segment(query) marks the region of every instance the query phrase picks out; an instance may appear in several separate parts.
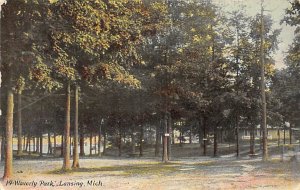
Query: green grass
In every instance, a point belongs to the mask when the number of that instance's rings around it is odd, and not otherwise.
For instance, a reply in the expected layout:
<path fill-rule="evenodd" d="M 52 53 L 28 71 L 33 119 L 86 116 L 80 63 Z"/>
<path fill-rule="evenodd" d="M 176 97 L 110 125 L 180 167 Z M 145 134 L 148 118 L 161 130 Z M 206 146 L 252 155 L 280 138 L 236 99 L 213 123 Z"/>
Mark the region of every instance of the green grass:
<path fill-rule="evenodd" d="M 64 174 L 69 174 L 86 172 L 89 173 L 97 172 L 98 173 L 105 172 L 105 174 L 109 173 L 110 172 L 115 175 L 116 171 L 119 175 L 126 175 L 130 176 L 139 175 L 165 175 L 179 170 L 178 165 L 179 164 L 173 163 L 148 163 L 146 164 L 140 164 L 116 166 L 95 167 L 93 168 L 78 168 L 67 171 L 62 171 L 61 169 L 55 170 L 48 172 L 48 174 L 59 174 L 57 175 Z"/>

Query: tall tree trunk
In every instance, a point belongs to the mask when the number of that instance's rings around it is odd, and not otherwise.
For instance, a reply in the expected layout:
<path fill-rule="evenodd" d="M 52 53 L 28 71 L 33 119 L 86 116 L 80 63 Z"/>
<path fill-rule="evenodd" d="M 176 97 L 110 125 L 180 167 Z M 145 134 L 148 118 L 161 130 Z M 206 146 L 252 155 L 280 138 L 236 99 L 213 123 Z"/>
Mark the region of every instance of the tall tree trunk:
<path fill-rule="evenodd" d="M 136 152 L 135 147 L 135 142 L 136 144 L 135 139 L 135 134 L 133 131 L 131 134 L 131 153 L 134 154 L 135 154 L 135 150 Z"/>
<path fill-rule="evenodd" d="M 40 147 L 39 144 L 40 146 L 39 139 L 39 135 L 36 139 L 36 148 L 35 152 L 38 153 L 39 153 L 40 148 L 38 147 Z"/>
<path fill-rule="evenodd" d="M 171 160 L 172 156 L 172 152 L 171 147 L 172 149 L 171 145 L 172 139 L 171 140 L 172 134 L 172 117 L 170 113 L 168 115 L 168 130 L 167 128 L 169 136 L 168 139 L 168 150 L 167 148 L 168 156 L 168 160 Z"/>
<path fill-rule="evenodd" d="M 50 130 L 48 133 L 48 154 L 52 154 L 52 148 L 51 137 Z"/>
<path fill-rule="evenodd" d="M 82 131 L 80 134 L 80 156 L 84 156 L 85 155 L 84 148 L 84 135 Z"/>
<path fill-rule="evenodd" d="M 94 154 L 97 155 L 97 146 L 96 148 L 97 144 L 97 135 L 95 135 L 94 138 L 94 143 L 93 147 L 94 151 Z"/>
<path fill-rule="evenodd" d="M 53 147 L 54 145 L 54 150 L 53 153 L 55 157 L 57 153 L 57 151 L 56 153 L 57 149 L 56 137 L 56 133 L 54 130 L 54 140 Z"/>
<path fill-rule="evenodd" d="M 255 126 L 252 126 L 250 130 L 250 155 L 254 155 L 255 153 L 255 136 L 254 132 Z"/>
<path fill-rule="evenodd" d="M 290 124 L 289 133 L 289 143 L 292 144 L 292 124 Z"/>
<path fill-rule="evenodd" d="M 192 125 L 190 125 L 190 129 L 189 138 L 189 144 L 192 144 Z"/>
<path fill-rule="evenodd" d="M 93 146 L 92 148 L 93 144 L 92 146 L 93 141 L 92 143 L 93 135 L 94 134 L 90 133 L 90 139 L 89 137 L 90 145 L 90 152 L 89 156 L 92 156 L 92 150 Z"/>
<path fill-rule="evenodd" d="M 71 97 L 70 90 L 70 82 L 68 82 L 66 90 L 66 100 L 65 121 L 64 138 L 64 152 L 63 150 L 64 158 L 63 163 L 62 170 L 66 171 L 71 169 L 70 160 L 70 101 Z"/>
<path fill-rule="evenodd" d="M 236 122 L 236 156 L 239 157 L 240 155 L 240 143 L 239 139 L 240 141 L 239 135 L 240 131 L 239 130 L 239 120 L 237 115 L 236 117 L 235 120 L 236 118 L 235 124 Z"/>
<path fill-rule="evenodd" d="M 164 119 L 164 127 L 163 142 L 163 152 L 162 161 L 166 163 L 168 162 L 168 154 L 167 150 L 168 138 L 167 134 L 168 130 L 168 118 L 167 114 L 165 114 Z"/>
<path fill-rule="evenodd" d="M 74 140 L 73 153 L 73 162 L 72 167 L 75 168 L 79 168 L 79 161 L 78 144 L 78 139 L 79 135 L 78 133 L 79 129 L 78 124 L 79 104 L 79 90 L 77 84 L 75 87 L 75 107 L 74 124 L 74 137 L 73 142 Z"/>
<path fill-rule="evenodd" d="M 6 134 L 5 155 L 5 159 L 4 174 L 3 179 L 6 180 L 12 177 L 13 171 L 13 167 L 12 163 L 13 159 L 13 149 L 12 145 L 13 141 L 13 119 L 14 101 L 13 92 L 10 90 L 8 90 L 7 103 L 6 123 Z"/>
<path fill-rule="evenodd" d="M 101 157 L 101 147 L 102 133 L 102 124 L 100 124 L 98 136 L 98 156 Z"/>
<path fill-rule="evenodd" d="M 31 137 L 29 133 L 28 137 L 28 141 L 29 151 L 28 150 L 30 156 L 31 154 Z"/>
<path fill-rule="evenodd" d="M 107 136 L 106 131 L 104 131 L 104 135 L 103 144 L 103 155 L 105 155 L 106 150 Z"/>
<path fill-rule="evenodd" d="M 118 156 L 120 157 L 122 154 L 122 134 L 119 130 L 118 144 L 118 149 L 119 151 Z"/>
<path fill-rule="evenodd" d="M 32 149 L 34 153 L 36 149 L 36 144 L 35 137 L 32 138 L 33 144 L 33 148 Z"/>
<path fill-rule="evenodd" d="M 18 139 L 18 147 L 17 154 L 18 156 L 22 155 L 22 113 L 21 109 L 22 105 L 21 92 L 19 92 L 18 95 L 18 110 L 17 114 L 18 122 L 18 129 L 17 133 Z"/>
<path fill-rule="evenodd" d="M 140 157 L 143 156 L 143 148 L 144 134 L 144 130 L 143 125 L 142 123 L 141 127 L 140 131 L 141 129 L 140 134 L 140 142 L 139 145 L 140 143 L 139 150 L 139 155 Z"/>
<path fill-rule="evenodd" d="M 28 152 L 29 144 L 29 139 L 27 134 L 26 142 L 25 151 Z"/>
<path fill-rule="evenodd" d="M 40 136 L 40 147 L 39 145 L 40 149 L 40 157 L 44 156 L 43 155 L 43 134 L 41 131 Z"/>
<path fill-rule="evenodd" d="M 26 146 L 25 148 L 26 144 L 26 135 L 24 135 L 23 138 L 23 150 L 25 150 Z"/>
<path fill-rule="evenodd" d="M 156 125 L 156 133 L 155 148 L 155 156 L 156 158 L 159 154 L 160 140 L 161 135 L 160 134 L 160 126 L 162 122 L 160 120 L 159 124 Z"/>
<path fill-rule="evenodd" d="M 64 139 L 64 135 L 61 135 L 61 157 L 63 157 L 64 153 L 64 141 L 65 143 Z"/>
<path fill-rule="evenodd" d="M 207 142 L 208 140 L 206 130 L 207 119 L 205 118 L 203 118 L 203 155 L 206 156 L 207 154 Z"/>
<path fill-rule="evenodd" d="M 214 155 L 213 153 L 214 157 L 217 157 L 218 144 L 217 139 L 217 132 L 218 134 L 217 126 L 214 126 L 214 130 L 213 128 L 214 132 Z"/>
<path fill-rule="evenodd" d="M 283 141 L 284 139 L 284 146 L 286 143 L 286 127 L 284 125 L 284 136 L 283 134 L 284 138 Z"/>
<path fill-rule="evenodd" d="M 277 133 L 278 143 L 278 147 L 280 147 L 280 128 L 278 128 Z"/>

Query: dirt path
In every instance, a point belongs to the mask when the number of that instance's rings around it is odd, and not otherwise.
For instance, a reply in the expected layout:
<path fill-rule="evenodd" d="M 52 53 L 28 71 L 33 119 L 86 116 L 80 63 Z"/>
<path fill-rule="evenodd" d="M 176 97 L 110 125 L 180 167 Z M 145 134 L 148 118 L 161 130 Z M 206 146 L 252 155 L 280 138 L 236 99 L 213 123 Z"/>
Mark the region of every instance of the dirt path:
<path fill-rule="evenodd" d="M 95 189 L 115 189 L 128 190 L 135 189 L 150 190 L 154 189 L 160 190 L 195 189 L 218 189 L 222 190 L 241 189 L 275 189 L 300 190 L 300 184 L 299 163 L 288 162 L 284 163 L 276 161 L 265 163 L 260 162 L 259 159 L 253 160 L 243 160 L 216 158 L 204 158 L 184 159 L 178 160 L 166 165 L 160 163 L 159 160 L 149 159 L 140 160 L 136 159 L 82 159 L 80 163 L 82 168 L 72 172 L 63 174 L 59 172 L 62 163 L 62 159 L 42 160 L 20 160 L 14 162 L 15 176 L 11 181 L 3 181 L 0 189 L 11 190 L 16 190 L 20 189 L 29 190 L 58 190 Z M 3 175 L 3 165 L 1 165 L 0 175 Z M 15 183 L 24 183 L 19 185 Z"/>

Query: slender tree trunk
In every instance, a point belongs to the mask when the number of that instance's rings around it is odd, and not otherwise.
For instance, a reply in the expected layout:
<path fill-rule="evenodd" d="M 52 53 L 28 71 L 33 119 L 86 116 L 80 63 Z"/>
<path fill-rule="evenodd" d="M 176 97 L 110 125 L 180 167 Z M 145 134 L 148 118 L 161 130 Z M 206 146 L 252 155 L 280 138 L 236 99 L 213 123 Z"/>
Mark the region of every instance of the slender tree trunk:
<path fill-rule="evenodd" d="M 265 38 L 264 40 L 265 35 L 264 22 L 264 18 L 263 13 L 264 15 L 264 10 L 262 6 L 261 9 L 261 44 L 260 48 L 261 58 L 261 78 L 261 102 L 261 115 L 262 113 L 261 122 L 261 127 L 263 131 L 263 136 L 262 140 L 263 144 L 263 161 L 267 161 L 268 159 L 268 151 L 267 140 L 268 142 L 267 135 L 267 111 L 266 104 L 267 106 L 266 100 L 265 85 L 265 61 L 264 48 Z"/>
<path fill-rule="evenodd" d="M 277 133 L 278 143 L 278 147 L 280 147 L 280 128 L 278 128 Z"/>
<path fill-rule="evenodd" d="M 64 145 L 65 147 L 64 142 L 64 137 L 65 136 L 61 135 L 61 157 L 63 157 L 64 153 Z"/>
<path fill-rule="evenodd" d="M 206 120 L 208 119 L 204 118 L 203 121 L 203 155 L 206 156 L 207 154 L 207 142 L 208 140 L 206 131 L 206 127 L 207 121 Z"/>
<path fill-rule="evenodd" d="M 57 153 L 56 151 L 57 149 L 56 137 L 56 133 L 54 130 L 54 144 L 53 142 L 54 146 L 53 144 L 54 148 L 54 149 L 53 153 L 55 157 Z"/>
<path fill-rule="evenodd" d="M 18 93 L 18 111 L 17 115 L 18 121 L 18 134 L 17 132 L 18 140 L 18 147 L 17 154 L 18 156 L 22 155 L 22 113 L 21 109 L 22 105 L 21 93 Z"/>
<path fill-rule="evenodd" d="M 144 134 L 144 129 L 142 124 L 141 126 L 141 127 L 140 131 L 141 129 L 140 134 L 140 141 L 139 145 L 140 143 L 139 150 L 139 155 L 140 157 L 143 156 L 143 148 Z"/>
<path fill-rule="evenodd" d="M 4 174 L 3 179 L 6 180 L 12 177 L 13 171 L 13 167 L 12 163 L 13 159 L 13 149 L 12 145 L 13 141 L 13 119 L 14 101 L 13 92 L 10 90 L 8 90 L 7 103 L 6 123 L 6 134 L 5 155 L 5 159 Z"/>
<path fill-rule="evenodd" d="M 95 135 L 94 138 L 94 147 L 93 145 L 94 150 L 94 154 L 97 155 L 97 146 L 96 148 L 97 144 L 97 135 Z"/>
<path fill-rule="evenodd" d="M 250 130 L 250 155 L 254 155 L 255 153 L 255 137 L 254 130 L 255 126 L 252 126 Z"/>
<path fill-rule="evenodd" d="M 160 126 L 162 122 L 160 120 L 160 123 L 156 125 L 156 134 L 155 149 L 155 156 L 156 158 L 159 154 L 160 139 L 161 135 L 160 137 Z"/>
<path fill-rule="evenodd" d="M 31 137 L 32 136 L 28 135 L 28 140 L 29 152 L 28 150 L 30 156 L 31 154 Z"/>
<path fill-rule="evenodd" d="M 90 133 L 90 139 L 89 137 L 90 145 L 90 152 L 89 156 L 92 156 L 92 147 L 93 149 L 92 145 L 93 147 L 92 143 L 93 135 L 94 134 Z"/>
<path fill-rule="evenodd" d="M 23 150 L 27 149 L 26 148 L 25 145 L 26 147 L 26 136 L 24 134 L 23 139 Z"/>
<path fill-rule="evenodd" d="M 239 127 L 239 120 L 237 115 L 235 119 L 236 119 L 235 123 L 236 121 L 236 156 L 239 157 L 240 157 L 240 143 L 239 132 L 240 134 Z"/>
<path fill-rule="evenodd" d="M 79 161 L 78 144 L 78 139 L 79 135 L 78 133 L 79 129 L 78 124 L 79 104 L 79 90 L 77 84 L 75 87 L 75 106 L 74 129 L 74 137 L 73 142 L 74 140 L 73 153 L 73 162 L 72 167 L 75 168 L 79 168 Z"/>
<path fill-rule="evenodd" d="M 66 90 L 66 100 L 65 121 L 64 138 L 64 152 L 63 150 L 64 158 L 63 163 L 62 170 L 66 171 L 71 169 L 70 160 L 70 101 L 71 97 L 70 90 L 70 82 L 68 82 Z"/>
<path fill-rule="evenodd" d="M 98 156 L 101 157 L 101 140 L 102 136 L 101 138 L 102 134 L 101 135 L 102 131 L 102 124 L 100 124 L 98 136 Z"/>
<path fill-rule="evenodd" d="M 40 136 L 40 157 L 44 156 L 43 155 L 43 134 L 41 131 Z"/>
<path fill-rule="evenodd" d="M 106 131 L 104 131 L 104 135 L 103 144 L 103 155 L 105 155 L 106 150 L 107 136 Z"/>
<path fill-rule="evenodd" d="M 214 154 L 213 154 L 215 158 L 217 155 L 218 145 L 217 138 L 217 134 L 218 130 L 217 132 L 217 126 L 214 126 Z"/>
<path fill-rule="evenodd" d="M 135 134 L 133 131 L 131 134 L 131 153 L 134 154 L 135 154 L 135 150 L 136 152 L 135 147 L 135 142 L 136 144 L 135 139 Z"/>
<path fill-rule="evenodd" d="M 52 154 L 52 149 L 51 136 L 50 132 L 48 132 L 48 154 Z"/>
<path fill-rule="evenodd" d="M 84 135 L 82 131 L 80 134 L 80 156 L 84 156 L 85 155 L 84 148 Z"/>
<path fill-rule="evenodd" d="M 286 127 L 284 127 L 284 140 L 283 138 L 284 142 L 284 146 L 286 143 Z"/>
<path fill-rule="evenodd" d="M 192 144 L 192 124 L 190 127 L 189 140 L 189 144 Z"/>
<path fill-rule="evenodd" d="M 167 128 L 169 136 L 168 139 L 168 150 L 167 148 L 168 156 L 168 160 L 171 160 L 172 156 L 172 149 L 171 145 L 172 139 L 171 140 L 172 134 L 172 117 L 170 113 L 168 115 L 168 130 Z"/>
<path fill-rule="evenodd" d="M 122 134 L 120 130 L 119 132 L 119 136 L 116 138 L 118 138 L 117 142 L 118 140 L 118 149 L 119 151 L 118 156 L 121 157 L 122 153 Z"/>
<path fill-rule="evenodd" d="M 29 139 L 27 134 L 26 143 L 25 151 L 28 152 L 29 143 Z"/>
<path fill-rule="evenodd" d="M 40 148 L 39 144 L 40 146 L 39 139 L 39 135 L 36 139 L 36 150 L 35 148 L 36 153 L 39 153 L 39 148 L 40 150 L 39 146 Z"/>
<path fill-rule="evenodd" d="M 33 144 L 33 148 L 32 149 L 34 153 L 36 149 L 36 144 L 35 137 L 32 138 Z"/>
<path fill-rule="evenodd" d="M 163 154 L 162 161 L 166 163 L 168 162 L 168 155 L 167 148 L 168 138 L 167 134 L 168 130 L 168 118 L 167 114 L 165 114 L 164 121 L 164 127 L 163 142 Z"/>
<path fill-rule="evenodd" d="M 290 124 L 289 133 L 289 143 L 292 144 L 292 124 Z"/>

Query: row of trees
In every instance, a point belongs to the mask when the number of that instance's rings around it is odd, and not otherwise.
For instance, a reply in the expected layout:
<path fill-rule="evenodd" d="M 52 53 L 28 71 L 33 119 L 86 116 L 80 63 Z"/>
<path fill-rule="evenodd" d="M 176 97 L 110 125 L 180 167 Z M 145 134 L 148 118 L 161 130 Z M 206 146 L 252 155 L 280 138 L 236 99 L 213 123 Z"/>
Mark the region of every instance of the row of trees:
<path fill-rule="evenodd" d="M 226 14 L 210 1 L 193 1 L 177 0 L 171 1 L 155 0 L 101 0 L 97 1 L 81 0 L 48 1 L 44 0 L 9 0 L 2 6 L 1 19 L 1 70 L 3 83 L 1 101 L 5 113 L 1 123 L 5 125 L 5 169 L 4 178 L 12 177 L 12 143 L 14 116 L 17 125 L 18 145 L 18 155 L 22 155 L 22 136 L 27 134 L 41 138 L 44 133 L 64 134 L 64 153 L 63 170 L 70 170 L 70 143 L 71 125 L 74 139 L 73 168 L 79 167 L 78 137 L 91 132 L 118 136 L 120 140 L 126 135 L 130 135 L 134 147 L 136 132 L 140 133 L 140 146 L 143 140 L 143 127 L 148 124 L 156 125 L 157 139 L 163 134 L 163 161 L 168 161 L 171 157 L 171 135 L 174 122 L 184 121 L 193 124 L 193 130 L 203 144 L 203 154 L 206 155 L 207 137 L 209 132 L 214 133 L 214 155 L 217 155 L 217 136 L 219 127 L 225 130 L 236 130 L 237 155 L 239 156 L 239 131 L 240 125 L 252 129 L 260 123 L 260 53 L 262 48 L 266 60 L 265 69 L 267 84 L 268 123 L 273 126 L 278 126 L 287 121 L 296 124 L 297 112 L 290 114 L 290 110 L 299 110 L 285 105 L 295 106 L 294 102 L 299 96 L 299 86 L 294 85 L 293 96 L 280 93 L 288 87 L 282 82 L 289 81 L 296 83 L 299 78 L 299 54 L 297 48 L 300 44 L 296 39 L 287 58 L 288 69 L 278 72 L 274 68 L 274 61 L 271 56 L 277 48 L 280 31 L 272 28 L 272 19 L 264 15 L 262 24 L 261 15 L 247 17 L 242 10 Z M 297 25 L 299 3 L 295 1 L 291 10 L 287 10 L 286 23 Z M 263 32 L 265 39 L 263 46 L 261 46 L 261 36 Z M 254 154 L 254 137 L 250 144 Z M 158 156 L 159 142 L 155 151 Z M 14 110 L 14 102 L 18 104 Z"/>

